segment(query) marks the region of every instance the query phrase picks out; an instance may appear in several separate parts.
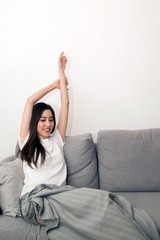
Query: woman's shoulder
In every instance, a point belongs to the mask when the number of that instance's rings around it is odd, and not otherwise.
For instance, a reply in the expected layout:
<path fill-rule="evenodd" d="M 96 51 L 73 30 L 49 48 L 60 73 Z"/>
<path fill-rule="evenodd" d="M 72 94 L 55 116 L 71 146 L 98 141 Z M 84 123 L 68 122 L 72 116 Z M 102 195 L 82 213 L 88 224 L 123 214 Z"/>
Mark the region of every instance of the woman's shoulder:
<path fill-rule="evenodd" d="M 28 133 L 23 141 L 21 139 L 19 135 L 18 143 L 20 148 L 21 151 L 22 149 L 26 143 L 28 141 L 30 132 L 28 132 Z"/>
<path fill-rule="evenodd" d="M 56 127 L 53 133 L 52 133 L 50 137 L 54 140 L 60 145 L 63 146 L 64 144 L 64 143 L 59 132 L 57 128 Z"/>

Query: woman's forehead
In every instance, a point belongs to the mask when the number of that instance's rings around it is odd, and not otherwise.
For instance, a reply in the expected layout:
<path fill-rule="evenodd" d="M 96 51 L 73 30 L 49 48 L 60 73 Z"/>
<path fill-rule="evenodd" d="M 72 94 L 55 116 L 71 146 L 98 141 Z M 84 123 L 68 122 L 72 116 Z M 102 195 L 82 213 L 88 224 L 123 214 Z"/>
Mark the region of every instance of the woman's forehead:
<path fill-rule="evenodd" d="M 41 118 L 44 117 L 44 118 L 47 117 L 53 117 L 52 112 L 48 109 L 47 109 L 43 111 L 41 117 Z"/>

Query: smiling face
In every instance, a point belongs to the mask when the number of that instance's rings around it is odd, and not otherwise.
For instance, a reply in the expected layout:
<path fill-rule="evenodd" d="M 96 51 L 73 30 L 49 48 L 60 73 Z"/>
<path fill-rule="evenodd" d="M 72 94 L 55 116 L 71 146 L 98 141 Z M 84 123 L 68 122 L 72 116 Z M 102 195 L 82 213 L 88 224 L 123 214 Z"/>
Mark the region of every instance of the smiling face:
<path fill-rule="evenodd" d="M 54 126 L 54 122 L 52 112 L 48 109 L 46 110 L 44 110 L 38 122 L 37 127 L 37 132 L 40 139 L 44 139 L 49 137 L 51 133 Z"/>

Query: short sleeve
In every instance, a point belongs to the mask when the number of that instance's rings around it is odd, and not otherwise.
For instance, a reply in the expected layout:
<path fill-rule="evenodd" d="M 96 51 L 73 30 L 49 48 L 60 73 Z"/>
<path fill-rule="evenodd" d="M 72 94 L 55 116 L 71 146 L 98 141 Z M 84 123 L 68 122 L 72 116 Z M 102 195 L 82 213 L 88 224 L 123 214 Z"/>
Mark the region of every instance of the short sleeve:
<path fill-rule="evenodd" d="M 52 136 L 58 145 L 61 149 L 62 151 L 63 149 L 64 143 L 59 132 L 57 128 L 56 127 L 53 133 L 53 136 Z"/>
<path fill-rule="evenodd" d="M 20 136 L 19 137 L 18 143 L 19 145 L 20 150 L 22 150 L 27 141 L 28 141 L 29 137 L 29 132 L 22 143 Z"/>

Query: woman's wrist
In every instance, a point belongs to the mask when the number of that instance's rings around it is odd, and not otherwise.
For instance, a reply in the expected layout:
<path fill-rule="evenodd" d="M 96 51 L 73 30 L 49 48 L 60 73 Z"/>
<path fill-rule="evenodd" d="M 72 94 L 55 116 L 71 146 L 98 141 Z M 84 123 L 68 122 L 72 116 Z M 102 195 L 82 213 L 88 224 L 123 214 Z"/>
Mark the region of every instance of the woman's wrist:
<path fill-rule="evenodd" d="M 59 76 L 63 77 L 64 76 L 65 78 L 65 71 L 61 69 L 59 69 Z"/>

